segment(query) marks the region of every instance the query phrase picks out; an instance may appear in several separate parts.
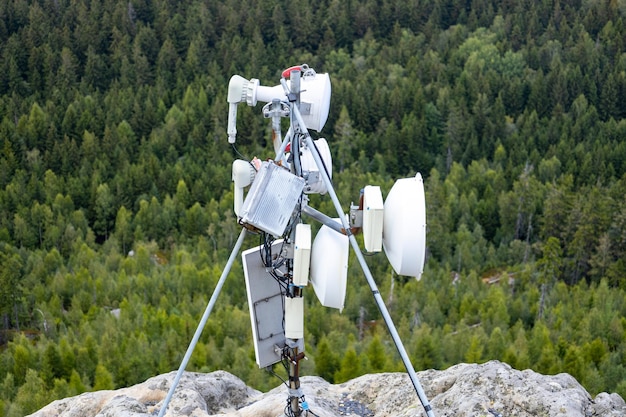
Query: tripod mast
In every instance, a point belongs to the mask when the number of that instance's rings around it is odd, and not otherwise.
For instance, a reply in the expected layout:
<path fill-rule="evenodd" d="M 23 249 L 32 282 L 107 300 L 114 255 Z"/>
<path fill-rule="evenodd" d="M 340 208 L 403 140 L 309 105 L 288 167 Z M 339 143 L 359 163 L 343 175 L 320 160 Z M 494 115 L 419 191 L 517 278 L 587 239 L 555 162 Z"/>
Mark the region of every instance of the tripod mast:
<path fill-rule="evenodd" d="M 228 141 L 234 145 L 236 137 L 237 105 L 244 101 L 251 106 L 256 105 L 257 100 L 269 103 L 263 108 L 265 117 L 272 118 L 273 143 L 276 154 L 275 162 L 263 162 L 264 171 L 250 172 L 250 163 L 233 164 L 233 179 L 235 183 L 235 212 L 244 227 L 235 245 L 159 413 L 159 417 L 163 417 L 173 394 L 190 358 L 236 256 L 241 248 L 247 228 L 266 235 L 265 258 L 260 265 L 247 265 L 246 260 L 251 251 L 261 253 L 262 247 L 244 252 L 243 258 L 253 330 L 256 334 L 255 347 L 258 364 L 286 362 L 288 395 L 285 417 L 300 417 L 309 415 L 309 408 L 300 387 L 300 361 L 305 358 L 303 332 L 304 320 L 303 289 L 307 284 L 310 253 L 310 230 L 302 223 L 301 214 L 305 213 L 335 232 L 346 237 L 356 256 L 372 293 L 421 403 L 428 417 L 435 416 L 359 246 L 333 187 L 328 169 L 318 147 L 309 134 L 308 129 L 321 130 L 326 121 L 330 99 L 330 82 L 327 76 L 318 84 L 310 83 L 303 89 L 301 84 L 315 77 L 315 72 L 306 65 L 289 68 L 283 72 L 280 85 L 273 87 L 260 86 L 257 79 L 247 80 L 238 75 L 232 76 L 229 87 Z M 283 302 L 278 308 L 282 311 L 282 336 L 271 332 L 264 340 L 266 344 L 260 348 L 258 332 L 262 320 L 275 320 L 277 315 L 271 312 L 256 316 L 255 303 L 251 296 L 254 284 L 261 288 L 260 293 L 267 290 L 262 283 L 252 281 L 262 275 L 270 275 L 280 286 L 280 298 L 265 296 L 258 299 L 266 303 L 271 297 Z M 308 191 L 329 194 L 341 224 L 308 206 L 304 193 Z M 297 258 L 299 228 L 309 240 L 309 251 Z M 304 170 L 302 156 L 305 147 L 316 168 L 316 173 Z M 274 236 L 285 236 L 281 254 L 275 254 L 278 261 L 272 255 Z M 281 145 L 280 118 L 290 116 L 290 127 Z M 303 93 L 313 95 L 313 103 L 304 103 Z M 276 205 L 289 212 L 276 217 Z M 423 255 L 417 272 L 401 273 L 406 275 L 421 274 Z M 253 183 L 244 202 L 243 188 Z M 339 306 L 333 299 L 331 307 L 343 308 L 343 299 Z M 314 96 L 318 87 L 323 90 L 320 97 Z M 279 165 L 288 165 L 289 173 L 284 169 Z M 423 246 L 425 232 L 419 244 Z M 303 118 L 303 107 L 307 112 Z M 288 86 L 286 77 L 291 78 Z M 284 157 L 288 151 L 291 157 Z"/>

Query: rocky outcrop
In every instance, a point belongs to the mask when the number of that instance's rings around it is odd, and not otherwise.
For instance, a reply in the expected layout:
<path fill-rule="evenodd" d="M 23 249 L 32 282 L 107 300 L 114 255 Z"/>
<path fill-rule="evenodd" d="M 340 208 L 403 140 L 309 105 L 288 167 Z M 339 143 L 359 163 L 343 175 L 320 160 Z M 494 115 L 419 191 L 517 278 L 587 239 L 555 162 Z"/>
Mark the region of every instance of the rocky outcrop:
<path fill-rule="evenodd" d="M 502 362 L 493 361 L 483 364 L 460 364 L 441 371 L 430 370 L 417 373 L 437 417 L 593 417 L 626 417 L 626 403 L 619 395 L 603 393 L 592 398 L 572 376 L 565 374 L 546 376 L 530 370 L 519 371 Z M 306 376 L 301 379 L 303 391 L 311 411 L 318 417 L 333 417 L 343 415 L 370 417 L 413 417 L 426 415 L 407 375 L 403 373 L 367 374 L 342 384 L 333 385 L 317 377 Z M 210 416 L 235 417 L 281 417 L 286 404 L 287 390 L 282 385 L 264 394 L 248 387 L 236 377 L 224 371 L 217 371 L 208 374 L 184 373 L 168 409 L 167 416 L 205 417 Z M 152 378 L 135 386 L 114 391 L 98 391 L 56 401 L 30 416 L 35 417 L 143 417 L 156 416 L 175 376 L 174 372 Z"/>

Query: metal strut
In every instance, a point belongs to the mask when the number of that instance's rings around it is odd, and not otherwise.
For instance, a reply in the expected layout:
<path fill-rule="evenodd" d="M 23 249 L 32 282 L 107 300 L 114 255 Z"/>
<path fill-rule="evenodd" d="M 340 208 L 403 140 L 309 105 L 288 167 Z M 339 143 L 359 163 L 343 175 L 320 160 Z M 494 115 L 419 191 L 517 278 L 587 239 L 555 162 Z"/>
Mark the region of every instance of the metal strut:
<path fill-rule="evenodd" d="M 173 382 L 159 412 L 158 417 L 163 417 L 172 398 L 175 390 L 189 361 L 197 343 L 206 324 L 217 299 L 222 289 L 224 283 L 231 269 L 237 255 L 242 245 L 247 232 L 243 227 L 238 239 L 235 244 L 230 256 L 208 304 L 200 322 L 190 343 Z"/>
<path fill-rule="evenodd" d="M 305 358 L 303 340 L 287 338 L 285 350 L 289 376 L 288 383 L 288 397 L 285 412 L 285 417 L 299 417 L 303 416 L 303 408 L 307 408 L 300 385 L 299 371 L 300 361 Z M 294 175 L 302 176 L 302 166 L 300 158 L 300 141 L 302 134 L 297 127 L 303 125 L 297 125 L 293 123 L 291 110 L 300 107 L 300 69 L 294 69 L 290 71 L 291 88 L 286 88 L 286 84 L 283 83 L 283 88 L 285 92 L 289 91 L 289 114 L 291 121 L 290 131 L 293 135 L 290 137 L 291 151 L 293 157 L 292 162 Z M 295 241 L 295 228 L 293 228 L 290 237 L 292 241 Z M 302 297 L 301 289 L 295 296 Z M 306 407 L 301 407 L 300 399 Z M 291 128 L 295 125 L 296 129 Z"/>
<path fill-rule="evenodd" d="M 426 395 L 420 383 L 416 373 L 396 329 L 392 319 L 380 294 L 375 281 L 364 258 L 357 241 L 355 237 L 350 230 L 350 226 L 344 215 L 343 211 L 328 174 L 323 167 L 323 163 L 305 126 L 306 126 L 297 106 L 292 106 L 292 112 L 299 125 L 304 128 L 305 139 L 325 184 L 330 197 L 347 235 L 369 285 L 377 305 L 383 317 L 396 347 L 399 353 L 420 401 L 428 417 L 436 417 Z"/>

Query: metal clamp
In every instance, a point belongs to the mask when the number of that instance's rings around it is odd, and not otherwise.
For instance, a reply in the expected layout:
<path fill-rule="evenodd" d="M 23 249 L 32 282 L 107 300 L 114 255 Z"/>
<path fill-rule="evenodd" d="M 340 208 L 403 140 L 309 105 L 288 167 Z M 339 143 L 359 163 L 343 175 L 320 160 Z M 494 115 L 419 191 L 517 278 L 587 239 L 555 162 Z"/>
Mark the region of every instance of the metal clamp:
<path fill-rule="evenodd" d="M 288 117 L 290 114 L 290 109 L 288 104 L 282 102 L 278 99 L 274 99 L 273 101 L 264 105 L 262 110 L 264 118 L 279 117 Z"/>

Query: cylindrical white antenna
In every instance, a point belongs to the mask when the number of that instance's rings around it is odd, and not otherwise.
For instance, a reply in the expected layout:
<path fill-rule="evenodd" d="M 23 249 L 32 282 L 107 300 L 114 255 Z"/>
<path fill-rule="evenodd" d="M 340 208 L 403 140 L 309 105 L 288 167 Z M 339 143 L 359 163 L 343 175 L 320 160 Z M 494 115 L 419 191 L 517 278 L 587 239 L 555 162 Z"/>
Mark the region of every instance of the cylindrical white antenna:
<path fill-rule="evenodd" d="M 233 75 L 229 81 L 228 94 L 227 100 L 229 104 L 228 123 L 228 128 L 227 130 L 229 143 L 235 143 L 237 130 L 236 131 L 237 105 L 241 102 L 247 102 L 248 105 L 252 106 L 256 105 L 256 92 L 259 82 L 257 79 L 248 80 L 238 75 Z"/>
<path fill-rule="evenodd" d="M 242 160 L 234 160 L 232 168 L 232 179 L 234 182 L 234 213 L 238 216 L 243 203 L 243 189 L 247 186 L 251 184 L 255 177 L 256 172 L 253 167 L 249 162 Z"/>

